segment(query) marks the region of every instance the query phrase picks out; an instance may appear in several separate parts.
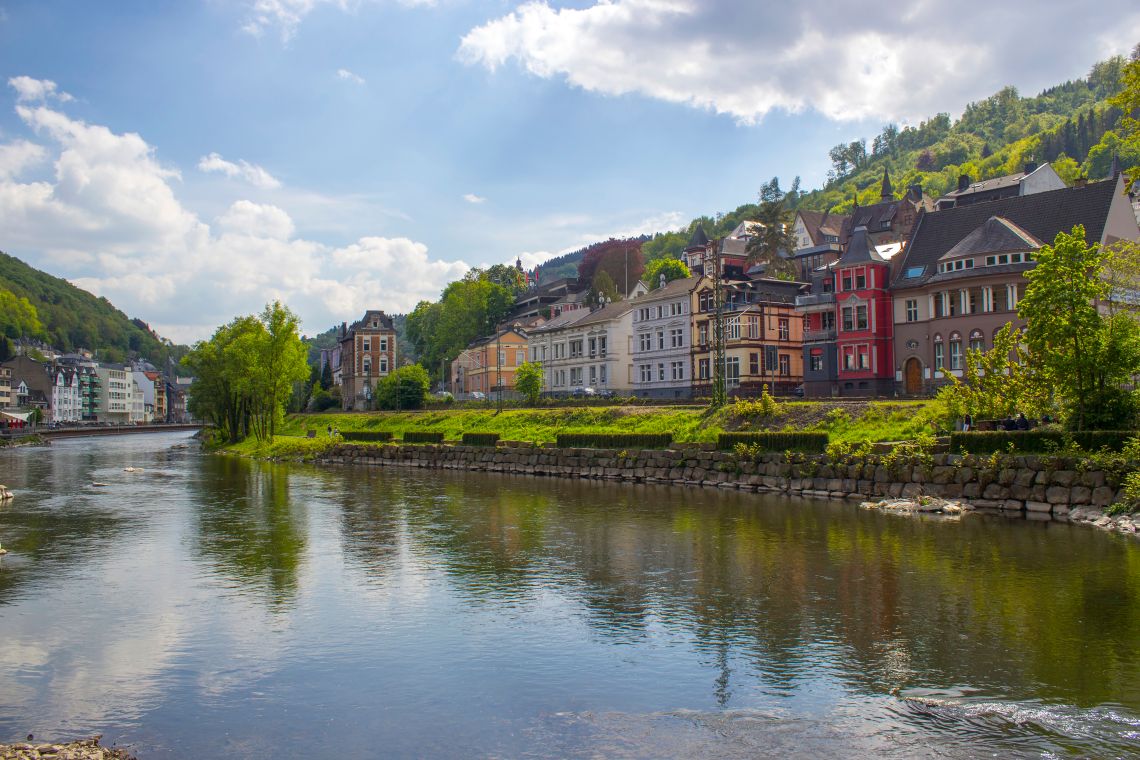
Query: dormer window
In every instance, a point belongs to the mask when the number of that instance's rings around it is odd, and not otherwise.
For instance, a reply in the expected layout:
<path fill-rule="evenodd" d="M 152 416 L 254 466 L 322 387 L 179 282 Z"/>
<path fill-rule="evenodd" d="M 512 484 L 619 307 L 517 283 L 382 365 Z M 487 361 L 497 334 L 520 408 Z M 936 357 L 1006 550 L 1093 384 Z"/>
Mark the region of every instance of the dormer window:
<path fill-rule="evenodd" d="M 945 273 L 957 271 L 961 271 L 974 268 L 974 259 L 959 259 L 953 261 L 941 262 L 939 265 L 939 273 Z"/>
<path fill-rule="evenodd" d="M 1025 253 L 998 254 L 987 256 L 985 260 L 986 266 L 994 266 L 1027 262 L 1032 260 L 1031 254 L 1027 252 Z"/>

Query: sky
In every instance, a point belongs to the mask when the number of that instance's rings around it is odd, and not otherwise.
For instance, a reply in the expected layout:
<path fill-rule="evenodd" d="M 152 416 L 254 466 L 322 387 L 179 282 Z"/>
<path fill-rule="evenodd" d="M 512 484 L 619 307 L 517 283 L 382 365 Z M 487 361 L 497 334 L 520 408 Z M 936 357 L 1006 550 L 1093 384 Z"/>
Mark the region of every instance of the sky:
<path fill-rule="evenodd" d="M 206 0 L 89 2 L 0 0 L 0 249 L 108 299 L 177 343 L 208 338 L 217 326 L 279 298 L 298 313 L 309 335 L 360 317 L 369 307 L 405 313 L 472 267 L 521 260 L 528 266 L 598 240 L 681 228 L 697 215 L 729 211 L 754 199 L 761 184 L 778 175 L 786 188 L 797 174 L 806 189 L 823 184 L 831 145 L 874 135 L 889 121 L 905 124 L 962 108 L 1010 83 L 1026 94 L 1086 74 L 1093 63 L 1140 43 L 1140 5 L 1131 0 L 914 1 L 891 7 L 838 0 L 759 2 L 720 0 Z"/>

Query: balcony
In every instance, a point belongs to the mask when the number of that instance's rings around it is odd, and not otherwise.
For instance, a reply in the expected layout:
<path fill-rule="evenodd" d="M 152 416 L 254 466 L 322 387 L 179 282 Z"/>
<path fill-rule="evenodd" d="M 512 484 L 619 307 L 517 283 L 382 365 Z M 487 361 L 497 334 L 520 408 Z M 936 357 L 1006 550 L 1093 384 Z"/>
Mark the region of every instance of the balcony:
<path fill-rule="evenodd" d="M 834 308 L 835 302 L 835 293 L 821 293 L 796 296 L 795 304 L 798 311 L 819 311 Z"/>
<path fill-rule="evenodd" d="M 837 334 L 835 327 L 820 329 L 804 329 L 803 342 L 835 341 Z"/>

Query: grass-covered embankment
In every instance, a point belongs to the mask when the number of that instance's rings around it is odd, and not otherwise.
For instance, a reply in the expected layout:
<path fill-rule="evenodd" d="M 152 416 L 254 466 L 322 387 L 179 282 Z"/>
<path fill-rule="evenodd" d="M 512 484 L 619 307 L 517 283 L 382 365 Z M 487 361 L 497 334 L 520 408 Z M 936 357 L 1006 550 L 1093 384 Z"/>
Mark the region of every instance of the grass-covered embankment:
<path fill-rule="evenodd" d="M 497 432 L 502 439 L 546 443 L 554 441 L 559 433 L 604 433 L 671 434 L 674 442 L 714 443 L 721 432 L 744 431 L 810 431 L 827 433 L 831 441 L 881 441 L 908 440 L 933 431 L 935 414 L 931 402 L 783 402 L 765 407 L 755 402 L 733 404 L 716 411 L 695 407 L 674 408 L 604 407 L 513 410 L 496 411 L 492 408 L 431 410 L 418 412 L 334 413 L 289 415 L 272 444 L 247 440 L 226 450 L 257 457 L 310 459 L 331 444 L 327 431 L 331 427 L 341 432 L 384 431 L 399 439 L 407 432 L 433 431 L 443 433 L 446 440 L 455 442 L 468 432 Z M 316 432 L 315 438 L 306 438 L 309 430 Z"/>

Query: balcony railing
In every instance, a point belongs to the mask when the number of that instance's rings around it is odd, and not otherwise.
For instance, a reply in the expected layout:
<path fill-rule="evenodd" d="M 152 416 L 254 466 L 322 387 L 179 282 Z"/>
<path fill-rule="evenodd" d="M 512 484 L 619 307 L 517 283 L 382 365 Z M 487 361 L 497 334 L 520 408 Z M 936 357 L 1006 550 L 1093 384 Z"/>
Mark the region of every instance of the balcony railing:
<path fill-rule="evenodd" d="M 821 329 L 804 329 L 804 342 L 814 342 L 831 340 L 835 340 L 837 336 L 837 332 L 835 327 Z"/>
<path fill-rule="evenodd" d="M 835 293 L 819 293 L 817 294 L 810 294 L 797 296 L 795 303 L 797 309 L 835 305 Z"/>

